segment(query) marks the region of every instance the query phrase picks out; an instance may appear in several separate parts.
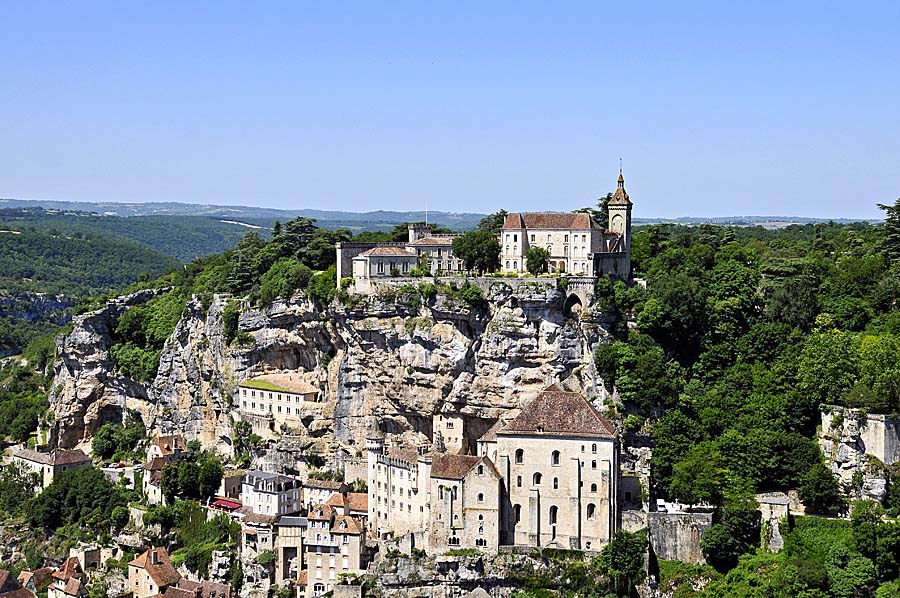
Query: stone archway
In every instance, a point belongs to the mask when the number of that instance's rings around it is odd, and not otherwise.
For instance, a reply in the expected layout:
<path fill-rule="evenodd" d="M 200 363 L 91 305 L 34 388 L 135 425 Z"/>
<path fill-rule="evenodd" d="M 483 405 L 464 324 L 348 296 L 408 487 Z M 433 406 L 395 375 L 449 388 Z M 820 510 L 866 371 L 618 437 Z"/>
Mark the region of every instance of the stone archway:
<path fill-rule="evenodd" d="M 573 317 L 579 315 L 583 308 L 582 300 L 577 293 L 571 293 L 566 299 L 563 310 L 565 317 Z"/>

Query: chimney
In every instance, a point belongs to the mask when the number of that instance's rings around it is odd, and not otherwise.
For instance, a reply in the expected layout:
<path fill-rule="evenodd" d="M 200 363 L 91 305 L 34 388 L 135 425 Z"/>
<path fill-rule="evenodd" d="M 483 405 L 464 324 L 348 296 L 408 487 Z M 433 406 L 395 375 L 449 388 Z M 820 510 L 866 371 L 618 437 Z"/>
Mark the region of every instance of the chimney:
<path fill-rule="evenodd" d="M 157 565 L 158 563 L 158 554 L 156 550 L 152 549 L 150 553 L 150 557 L 151 565 Z"/>

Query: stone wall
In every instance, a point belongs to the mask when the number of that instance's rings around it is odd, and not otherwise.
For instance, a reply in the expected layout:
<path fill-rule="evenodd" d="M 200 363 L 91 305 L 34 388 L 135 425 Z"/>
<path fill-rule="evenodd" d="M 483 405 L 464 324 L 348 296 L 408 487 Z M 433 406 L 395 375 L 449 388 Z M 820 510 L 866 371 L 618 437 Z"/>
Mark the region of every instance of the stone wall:
<path fill-rule="evenodd" d="M 712 512 L 674 513 L 652 512 L 647 514 L 651 547 L 658 559 L 669 560 L 678 560 L 688 563 L 705 563 L 700 547 L 700 542 L 703 532 L 712 525 Z"/>

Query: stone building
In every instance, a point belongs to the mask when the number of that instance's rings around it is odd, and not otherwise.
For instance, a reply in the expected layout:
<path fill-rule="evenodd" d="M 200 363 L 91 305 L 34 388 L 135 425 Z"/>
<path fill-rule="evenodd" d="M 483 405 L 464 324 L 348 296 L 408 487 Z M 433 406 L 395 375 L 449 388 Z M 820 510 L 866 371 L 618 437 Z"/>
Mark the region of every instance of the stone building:
<path fill-rule="evenodd" d="M 501 515 L 505 521 L 504 543 L 531 546 L 552 546 L 570 549 L 597 550 L 608 542 L 615 530 L 618 464 L 618 443 L 613 426 L 580 393 L 566 392 L 554 385 L 544 390 L 521 410 L 520 414 L 496 432 L 497 467 L 504 479 L 506 511 Z M 490 442 L 486 442 L 483 450 L 490 452 Z"/>
<path fill-rule="evenodd" d="M 87 590 L 85 586 L 87 577 L 77 557 L 69 557 L 57 571 L 52 574 L 52 581 L 47 590 L 47 598 L 80 598 L 87 595 Z"/>
<path fill-rule="evenodd" d="M 307 411 L 307 407 L 317 404 L 322 396 L 319 389 L 298 377 L 287 374 L 267 374 L 243 381 L 238 386 L 238 398 L 235 402 L 240 419 L 249 423 L 253 432 L 264 438 L 270 439 L 285 428 L 292 429 L 303 429 L 302 417 Z"/>
<path fill-rule="evenodd" d="M 446 454 L 433 456 L 430 480 L 430 519 L 428 527 L 428 544 L 429 550 L 439 553 L 455 548 L 472 548 L 496 553 L 499 542 L 499 521 L 501 493 L 501 477 L 491 461 L 486 457 Z"/>
<path fill-rule="evenodd" d="M 366 290 L 370 281 L 395 276 L 407 276 L 413 268 L 427 268 L 432 274 L 461 272 L 464 268 L 463 261 L 452 254 L 452 241 L 458 235 L 434 235 L 431 226 L 423 223 L 415 223 L 408 226 L 409 234 L 408 240 L 403 242 L 387 242 L 375 243 L 350 241 L 336 244 L 337 260 L 337 282 L 339 286 L 342 278 L 352 277 L 356 282 L 357 289 Z"/>
<path fill-rule="evenodd" d="M 368 491 L 369 527 L 378 538 L 397 537 L 412 532 L 423 532 L 429 520 L 427 511 L 431 463 L 431 456 L 425 453 L 426 446 L 419 449 L 399 446 L 387 446 L 381 434 L 372 434 L 367 440 L 368 472 Z"/>
<path fill-rule="evenodd" d="M 32 590 L 24 587 L 9 570 L 0 569 L 0 598 L 34 598 L 35 594 Z"/>
<path fill-rule="evenodd" d="M 309 478 L 303 483 L 303 504 L 306 511 L 318 504 L 326 503 L 335 493 L 342 494 L 347 494 L 350 488 L 346 483 L 332 480 L 321 480 Z"/>
<path fill-rule="evenodd" d="M 241 499 L 245 508 L 252 509 L 254 513 L 276 517 L 296 513 L 301 510 L 301 483 L 298 479 L 282 475 L 253 470 L 245 474 L 242 482 Z"/>
<path fill-rule="evenodd" d="M 340 580 L 341 575 L 363 573 L 367 565 L 365 561 L 365 532 L 362 522 L 348 515 L 339 515 L 328 505 L 321 504 L 313 507 L 308 514 L 308 525 L 304 542 L 305 551 L 304 560 L 307 573 L 307 597 L 319 596 L 331 591 Z"/>
<path fill-rule="evenodd" d="M 187 451 L 185 440 L 182 435 L 168 435 L 166 436 L 159 436 L 152 441 L 147 450 L 147 462 L 151 462 L 155 458 L 162 458 L 174 460 Z"/>
<path fill-rule="evenodd" d="M 557 273 L 568 273 L 584 276 L 614 275 L 627 280 L 630 274 L 631 217 L 632 204 L 624 187 L 624 179 L 620 171 L 616 190 L 609 204 L 610 229 L 605 230 L 586 213 L 512 213 L 507 216 L 501 231 L 501 267 L 505 272 L 527 272 L 526 254 L 532 247 L 543 247 L 549 254 L 549 271 Z"/>
<path fill-rule="evenodd" d="M 65 471 L 92 466 L 92 460 L 80 449 L 69 450 L 59 449 L 47 454 L 28 449 L 13 449 L 11 462 L 20 467 L 23 471 L 32 472 L 38 475 L 39 480 L 36 490 L 42 490 L 51 484 L 55 476 Z"/>
<path fill-rule="evenodd" d="M 147 550 L 128 564 L 129 589 L 136 598 L 148 598 L 165 592 L 168 587 L 176 584 L 182 578 L 173 565 L 165 548 L 158 547 Z"/>

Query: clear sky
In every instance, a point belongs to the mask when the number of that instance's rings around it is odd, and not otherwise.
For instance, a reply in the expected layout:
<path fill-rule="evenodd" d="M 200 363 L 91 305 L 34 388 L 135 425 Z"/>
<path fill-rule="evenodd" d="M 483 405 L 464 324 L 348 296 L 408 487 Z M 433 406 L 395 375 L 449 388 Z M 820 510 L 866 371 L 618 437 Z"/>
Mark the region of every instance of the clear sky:
<path fill-rule="evenodd" d="M 349 210 L 422 209 L 474 212 L 568 210 L 587 205 L 614 187 L 620 156 L 637 217 L 740 215 L 786 215 L 882 218 L 875 205 L 900 198 L 900 2 L 490 2 L 115 2 L 5 1 L 0 6 L 0 197 L 94 201 L 172 201 Z"/>

